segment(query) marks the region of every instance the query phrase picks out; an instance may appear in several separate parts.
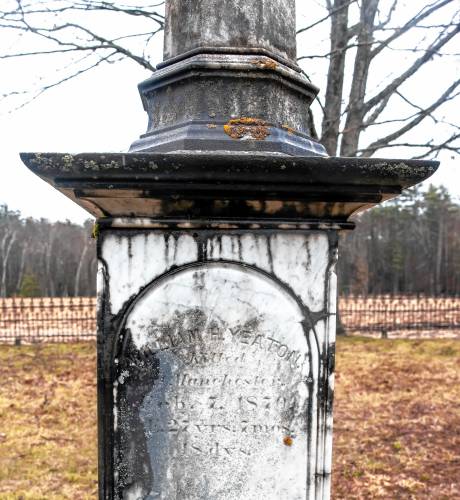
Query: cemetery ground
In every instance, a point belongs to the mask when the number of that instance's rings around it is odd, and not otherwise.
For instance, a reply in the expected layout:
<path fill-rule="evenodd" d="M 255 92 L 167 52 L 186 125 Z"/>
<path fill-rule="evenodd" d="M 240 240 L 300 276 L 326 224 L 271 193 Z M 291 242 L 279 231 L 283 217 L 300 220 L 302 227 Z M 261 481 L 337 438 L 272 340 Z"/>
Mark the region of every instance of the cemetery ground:
<path fill-rule="evenodd" d="M 334 446 L 333 499 L 460 499 L 460 342 L 455 340 L 378 340 L 353 337 L 339 339 L 337 346 L 337 363 Z M 23 346 L 0 346 L 0 500 L 36 499 L 95 499 L 97 490 L 96 433 L 95 346 L 91 343 Z"/>

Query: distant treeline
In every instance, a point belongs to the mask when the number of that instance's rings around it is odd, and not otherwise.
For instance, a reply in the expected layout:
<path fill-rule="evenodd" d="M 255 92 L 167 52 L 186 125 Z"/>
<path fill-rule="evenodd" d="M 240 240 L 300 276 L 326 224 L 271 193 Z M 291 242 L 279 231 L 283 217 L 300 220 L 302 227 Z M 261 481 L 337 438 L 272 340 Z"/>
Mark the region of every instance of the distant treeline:
<path fill-rule="evenodd" d="M 417 189 L 406 190 L 402 196 L 381 206 L 368 211 L 357 218 L 357 227 L 355 231 L 343 234 L 339 261 L 340 291 L 344 293 L 371 294 L 394 293 L 440 295 L 460 295 L 460 205 L 452 200 L 446 188 L 431 186 L 425 193 Z"/>
<path fill-rule="evenodd" d="M 440 295 L 460 295 L 460 205 L 452 200 L 444 187 L 431 187 L 425 193 L 413 188 L 396 200 L 371 210 L 357 217 L 357 230 L 343 233 L 341 237 L 339 266 L 340 286 L 341 293 L 368 294 L 401 293 Z M 0 206 L 0 297 L 17 296 L 95 296 L 96 269 L 95 240 L 91 238 L 92 222 L 88 221 L 82 226 L 67 222 L 52 223 L 44 219 L 23 218 L 20 213 L 9 210 L 6 206 Z"/>
<path fill-rule="evenodd" d="M 90 220 L 82 226 L 68 222 L 60 222 L 52 223 L 45 219 L 22 218 L 19 212 L 11 211 L 5 206 L 0 206 L 0 297 L 19 296 L 46 296 L 50 297 L 63 296 L 93 296 L 96 291 L 96 263 L 95 240 L 91 239 L 92 223 Z"/>

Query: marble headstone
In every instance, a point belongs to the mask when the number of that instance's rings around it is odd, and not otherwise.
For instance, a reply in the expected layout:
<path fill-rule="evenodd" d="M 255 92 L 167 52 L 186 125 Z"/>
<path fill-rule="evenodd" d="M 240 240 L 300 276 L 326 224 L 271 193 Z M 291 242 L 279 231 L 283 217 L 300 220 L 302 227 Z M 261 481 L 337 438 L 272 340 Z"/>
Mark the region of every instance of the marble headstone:
<path fill-rule="evenodd" d="M 330 477 L 330 457 L 326 451 L 331 434 L 330 403 L 333 389 L 333 365 L 322 363 L 334 342 L 336 289 L 335 280 L 336 239 L 334 232 L 252 234 L 224 232 L 211 234 L 152 231 L 130 235 L 105 231 L 100 246 L 101 301 L 110 305 L 110 313 L 121 318 L 115 345 L 112 421 L 114 441 L 113 477 L 115 498 L 129 499 L 196 500 L 302 499 L 315 498 L 317 477 Z"/>

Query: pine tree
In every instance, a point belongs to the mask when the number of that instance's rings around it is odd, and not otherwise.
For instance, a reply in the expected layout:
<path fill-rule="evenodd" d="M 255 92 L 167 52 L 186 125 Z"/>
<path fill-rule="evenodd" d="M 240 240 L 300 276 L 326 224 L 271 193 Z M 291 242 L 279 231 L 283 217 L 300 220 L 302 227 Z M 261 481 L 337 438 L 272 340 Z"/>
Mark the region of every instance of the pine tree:
<path fill-rule="evenodd" d="M 42 296 L 40 286 L 38 282 L 37 278 L 33 273 L 29 273 L 24 275 L 19 293 L 20 297 L 38 297 Z"/>

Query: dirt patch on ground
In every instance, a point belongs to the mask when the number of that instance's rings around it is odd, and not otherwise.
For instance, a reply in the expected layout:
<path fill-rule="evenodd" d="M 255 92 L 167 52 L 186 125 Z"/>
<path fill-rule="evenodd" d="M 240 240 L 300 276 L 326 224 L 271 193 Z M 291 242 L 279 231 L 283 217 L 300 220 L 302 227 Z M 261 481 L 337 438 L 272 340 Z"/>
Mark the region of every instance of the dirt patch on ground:
<path fill-rule="evenodd" d="M 347 338 L 338 340 L 334 446 L 333 499 L 460 499 L 460 342 L 451 340 L 426 340 L 420 341 Z M 0 346 L 0 499 L 97 499 L 96 431 L 95 346 L 91 344 L 63 344 L 42 346 Z"/>

